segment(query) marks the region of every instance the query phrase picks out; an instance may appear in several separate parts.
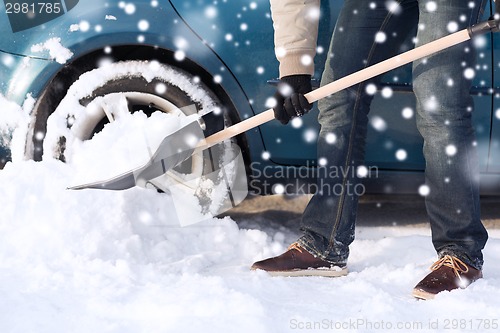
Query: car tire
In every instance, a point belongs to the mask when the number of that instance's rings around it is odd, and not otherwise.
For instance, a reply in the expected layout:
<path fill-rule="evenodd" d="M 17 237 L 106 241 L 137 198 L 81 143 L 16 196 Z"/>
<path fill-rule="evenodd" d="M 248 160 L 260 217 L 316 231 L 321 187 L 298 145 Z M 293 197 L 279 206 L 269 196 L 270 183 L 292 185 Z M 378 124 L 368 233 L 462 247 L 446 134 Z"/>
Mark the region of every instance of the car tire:
<path fill-rule="evenodd" d="M 204 115 L 202 127 L 205 136 L 218 132 L 230 124 L 230 119 L 216 95 L 197 78 L 175 67 L 153 61 L 126 61 L 111 64 L 83 73 L 70 87 L 51 114 L 35 114 L 31 137 L 27 139 L 33 143 L 27 154 L 39 159 L 55 158 L 70 164 L 73 152 L 71 147 L 75 141 L 91 140 L 94 134 L 102 130 L 109 119 L 118 119 L 123 109 L 103 106 L 103 101 L 109 100 L 107 104 L 113 104 L 113 98 L 117 98 L 119 103 L 126 103 L 129 109 L 124 112 L 134 112 L 140 110 L 148 114 L 159 110 L 165 112 L 181 112 L 186 116 L 195 113 Z M 194 155 L 174 169 L 174 173 L 204 175 L 213 172 L 214 165 L 222 165 L 225 154 L 216 154 L 218 161 L 213 160 L 214 153 L 203 151 Z M 199 192 L 200 200 L 206 200 L 206 193 Z M 229 144 L 237 145 L 234 138 Z M 87 112 L 92 107 L 93 112 Z"/>

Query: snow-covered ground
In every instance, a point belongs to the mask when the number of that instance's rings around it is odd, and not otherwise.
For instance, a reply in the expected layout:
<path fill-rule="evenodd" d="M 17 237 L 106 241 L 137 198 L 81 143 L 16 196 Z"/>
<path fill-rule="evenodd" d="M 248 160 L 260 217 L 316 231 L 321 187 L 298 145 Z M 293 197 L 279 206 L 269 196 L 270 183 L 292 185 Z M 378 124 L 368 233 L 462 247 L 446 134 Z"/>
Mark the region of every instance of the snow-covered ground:
<path fill-rule="evenodd" d="M 135 150 L 131 143 L 144 140 L 143 131 L 152 130 L 139 113 L 109 125 L 96 139 L 79 145 L 78 153 L 89 158 L 78 158 L 67 164 L 50 159 L 37 163 L 16 158 L 0 172 L 0 332 L 46 333 L 63 332 L 270 332 L 355 331 L 364 332 L 384 330 L 405 331 L 449 331 L 491 332 L 499 330 L 500 321 L 500 230 L 490 230 L 490 239 L 485 250 L 484 278 L 464 290 L 441 294 L 431 301 L 417 301 L 410 296 L 411 289 L 427 272 L 435 257 L 427 227 L 361 226 L 357 229 L 357 239 L 352 246 L 348 276 L 339 278 L 292 278 L 270 277 L 265 272 L 248 270 L 255 260 L 281 253 L 298 235 L 297 222 L 287 220 L 288 213 L 277 206 L 272 218 L 257 212 L 235 222 L 231 217 L 214 218 L 186 227 L 178 226 L 168 195 L 140 188 L 117 192 L 92 190 L 72 191 L 65 189 L 85 179 L 94 180 L 100 169 L 117 167 L 113 162 L 126 163 L 125 153 L 109 133 L 118 128 L 124 128 L 138 139 L 126 143 L 127 149 Z M 13 150 L 22 147 L 13 140 Z M 99 156 L 99 164 L 90 156 Z M 141 126 L 142 130 L 134 131 L 134 126 Z M 22 155 L 14 150 L 13 157 Z"/>

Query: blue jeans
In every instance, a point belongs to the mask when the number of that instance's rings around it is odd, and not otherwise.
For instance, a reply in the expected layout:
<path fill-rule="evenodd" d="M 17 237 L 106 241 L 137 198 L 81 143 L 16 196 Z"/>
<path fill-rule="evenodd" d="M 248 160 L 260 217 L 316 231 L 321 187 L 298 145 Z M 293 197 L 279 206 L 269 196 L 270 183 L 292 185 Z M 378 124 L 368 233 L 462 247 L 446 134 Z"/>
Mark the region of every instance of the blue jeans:
<path fill-rule="evenodd" d="M 479 170 L 471 115 L 473 101 L 470 95 L 471 80 L 464 77 L 464 68 L 474 68 L 476 56 L 471 42 L 458 45 L 413 63 L 413 87 L 417 103 L 416 121 L 418 129 L 424 139 L 423 149 L 426 162 L 426 185 L 431 189 L 425 199 L 432 232 L 432 240 L 439 256 L 451 254 L 480 270 L 483 263 L 482 250 L 487 240 L 487 233 L 480 220 L 479 184 L 478 180 Z M 319 191 L 313 196 L 303 215 L 301 228 L 304 233 L 298 242 L 310 252 L 330 262 L 346 264 L 349 253 L 349 246 L 353 240 L 358 201 L 355 189 L 360 182 L 356 169 L 364 163 L 368 116 L 372 95 L 366 92 L 366 84 L 376 84 L 380 81 L 378 77 L 346 89 L 320 101 L 318 105 L 321 130 L 318 142 L 318 158 L 327 163 L 325 169 L 339 172 L 319 172 L 318 185 Z M 398 0 L 399 8 L 391 12 L 386 9 L 386 0 L 346 0 L 337 22 L 333 35 L 322 79 L 323 85 L 400 53 L 402 42 L 409 36 L 417 36 L 417 47 L 449 34 L 448 23 L 454 21 L 460 30 L 477 22 L 484 5 L 482 0 L 474 0 L 475 6 L 470 9 L 469 0 L 438 0 L 432 1 Z M 452 144 L 456 148 L 456 154 L 446 155 L 446 148 Z M 386 36 L 382 43 L 373 36 Z M 375 9 L 370 8 L 371 3 L 375 3 Z"/>

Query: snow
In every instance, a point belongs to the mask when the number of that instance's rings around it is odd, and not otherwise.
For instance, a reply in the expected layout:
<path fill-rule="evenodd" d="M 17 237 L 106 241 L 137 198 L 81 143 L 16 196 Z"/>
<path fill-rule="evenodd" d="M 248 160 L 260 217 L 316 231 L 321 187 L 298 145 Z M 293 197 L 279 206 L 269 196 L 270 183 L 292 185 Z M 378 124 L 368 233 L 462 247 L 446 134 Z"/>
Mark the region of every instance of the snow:
<path fill-rule="evenodd" d="M 498 325 L 500 307 L 500 230 L 490 230 L 490 239 L 485 250 L 484 278 L 464 290 L 442 293 L 432 301 L 418 301 L 411 297 L 412 287 L 429 272 L 428 268 L 436 258 L 428 226 L 358 226 L 349 261 L 349 275 L 338 278 L 294 278 L 272 277 L 261 271 L 253 272 L 248 269 L 254 261 L 282 253 L 298 236 L 298 217 L 291 217 L 292 207 L 282 207 L 287 201 L 294 202 L 294 198 L 269 197 L 277 202 L 264 211 L 255 206 L 248 208 L 246 217 L 209 217 L 197 224 L 183 223 L 182 214 L 200 216 L 197 203 L 184 197 L 180 200 L 156 191 L 137 187 L 125 191 L 67 190 L 68 186 L 108 178 L 142 165 L 159 143 L 158 133 L 167 133 L 185 124 L 186 119 L 155 113 L 149 118 L 142 112 L 121 114 L 90 141 L 68 140 L 68 151 L 71 156 L 66 164 L 44 156 L 43 163 L 23 160 L 30 113 L 35 101 L 28 95 L 22 108 L 0 96 L 0 140 L 11 146 L 13 161 L 0 171 L 0 195 L 2 207 L 0 217 L 0 332 L 188 332 L 255 332 L 322 331 L 366 332 L 383 330 L 432 332 L 465 331 L 493 331 Z M 92 93 L 94 89 L 117 77 L 140 76 L 150 81 L 158 77 L 169 78 L 203 106 L 201 113 L 211 111 L 213 104 L 209 96 L 193 88 L 196 82 L 154 62 L 128 62 L 108 65 L 85 74 L 69 89 L 68 95 L 49 122 L 45 148 L 51 148 L 61 133 L 67 134 L 66 120 L 90 112 L 75 101 Z M 57 62 L 64 63 L 73 55 L 60 44 L 60 39 L 53 38 L 44 43 L 33 46 L 32 52 L 48 52 Z M 185 39 L 176 38 L 176 59 L 183 60 L 189 45 Z M 374 116 L 370 124 L 378 131 L 385 131 L 388 125 L 382 117 Z M 83 21 L 70 27 L 71 32 L 90 30 L 89 22 Z M 125 14 L 134 15 L 137 9 L 133 3 L 120 2 Z M 214 4 L 204 10 L 206 20 L 220 15 Z M 392 0 L 385 4 L 392 13 L 398 14 L 402 8 Z M 412 108 L 403 108 L 401 117 L 408 119 L 414 116 Z M 433 97 L 426 102 L 427 109 L 434 110 L 439 102 Z M 375 35 L 375 42 L 384 43 L 388 36 L 381 31 Z M 316 134 L 306 129 L 304 139 L 312 142 L 316 140 Z M 141 20 L 137 22 L 139 30 L 148 31 L 149 21 Z M 338 142 L 335 134 L 329 132 L 324 139 L 330 144 Z M 407 158 L 407 151 L 398 149 L 395 157 L 401 161 Z M 471 80 L 475 74 L 474 69 L 466 68 L 463 75 Z M 291 123 L 295 129 L 303 126 L 302 119 L 296 117 Z M 392 91 L 386 87 L 380 92 L 384 98 L 392 98 Z M 366 87 L 366 94 L 375 94 L 378 88 L 372 84 Z M 418 190 L 422 196 L 429 195 L 429 188 L 423 184 Z M 427 11 L 435 11 L 438 5 L 433 1 L 426 4 Z M 276 194 L 286 192 L 282 183 L 273 188 Z M 450 144 L 445 152 L 452 157 L 457 148 Z M 365 177 L 368 169 L 362 165 L 356 172 Z M 166 84 L 156 85 L 158 93 L 166 90 Z M 272 155 L 264 150 L 261 157 L 267 161 Z M 250 27 L 243 21 L 239 28 L 246 32 Z M 455 22 L 450 22 L 448 30 L 456 30 Z M 257 2 L 250 2 L 250 9 L 257 8 Z M 264 74 L 264 67 L 257 67 L 257 73 Z M 220 83 L 223 76 L 217 75 L 214 82 Z M 105 20 L 117 20 L 114 16 L 106 15 Z M 226 40 L 233 41 L 233 36 L 228 33 Z M 284 49 L 275 52 L 282 57 Z M 214 186 L 208 181 L 202 186 Z"/>
<path fill-rule="evenodd" d="M 49 39 L 43 43 L 36 44 L 31 47 L 31 51 L 38 53 L 48 51 L 51 58 L 57 61 L 58 63 L 63 64 L 67 62 L 67 60 L 71 58 L 73 54 L 70 50 L 64 47 L 61 43 L 61 38 L 57 37 Z M 83 32 L 82 24 L 78 26 Z"/>
<path fill-rule="evenodd" d="M 34 99 L 31 95 L 27 95 L 22 107 L 13 102 L 7 100 L 4 96 L 0 94 L 0 105 L 2 110 L 0 113 L 0 144 L 6 147 L 10 147 L 12 152 L 12 159 L 15 161 L 22 160 L 24 156 L 24 148 L 30 119 L 29 115 L 35 103 Z"/>
<path fill-rule="evenodd" d="M 118 192 L 92 190 L 71 192 L 65 188 L 84 176 L 95 177 L 97 170 L 110 169 L 115 164 L 125 164 L 130 154 L 123 160 L 124 148 L 112 148 L 117 129 L 130 131 L 129 153 L 145 153 L 131 142 L 145 138 L 132 124 L 149 129 L 162 124 L 157 114 L 150 121 L 139 112 L 109 125 L 93 139 L 78 146 L 78 157 L 68 164 L 50 159 L 38 163 L 20 160 L 8 164 L 0 173 L 0 196 L 3 200 L 0 218 L 0 331 L 5 332 L 217 332 L 358 331 L 365 332 L 390 329 L 446 332 L 454 325 L 460 325 L 456 331 L 486 331 L 498 320 L 500 289 L 500 232 L 492 229 L 485 253 L 485 277 L 464 290 L 442 293 L 432 301 L 417 301 L 410 296 L 411 289 L 427 272 L 435 257 L 427 227 L 358 227 L 356 240 L 351 248 L 348 276 L 339 278 L 294 278 L 272 277 L 261 271 L 253 272 L 248 269 L 254 261 L 281 253 L 298 235 L 296 223 L 288 218 L 285 210 L 271 218 L 258 211 L 237 223 L 229 217 L 211 219 L 184 228 L 177 223 L 167 195 L 141 188 Z M 21 110 L 3 99 L 2 104 Z M 106 158 L 108 164 L 99 164 L 97 160 Z"/>

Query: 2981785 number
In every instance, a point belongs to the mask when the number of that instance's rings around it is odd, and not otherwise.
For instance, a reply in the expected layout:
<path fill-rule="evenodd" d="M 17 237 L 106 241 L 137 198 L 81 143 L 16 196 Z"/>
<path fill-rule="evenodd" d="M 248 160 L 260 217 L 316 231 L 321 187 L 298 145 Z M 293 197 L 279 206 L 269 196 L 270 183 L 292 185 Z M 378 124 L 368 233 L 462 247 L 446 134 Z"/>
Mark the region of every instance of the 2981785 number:
<path fill-rule="evenodd" d="M 498 319 L 444 319 L 444 329 L 461 330 L 480 330 L 478 331 L 487 330 L 498 330 L 499 326 L 499 322 Z"/>
<path fill-rule="evenodd" d="M 45 2 L 39 2 L 35 3 L 5 3 L 6 14 L 27 14 L 31 13 L 36 14 L 59 14 L 62 10 L 60 2 L 55 3 Z"/>

